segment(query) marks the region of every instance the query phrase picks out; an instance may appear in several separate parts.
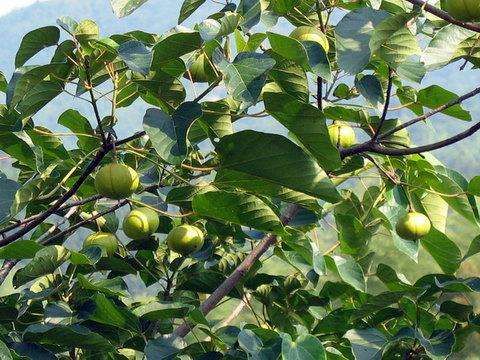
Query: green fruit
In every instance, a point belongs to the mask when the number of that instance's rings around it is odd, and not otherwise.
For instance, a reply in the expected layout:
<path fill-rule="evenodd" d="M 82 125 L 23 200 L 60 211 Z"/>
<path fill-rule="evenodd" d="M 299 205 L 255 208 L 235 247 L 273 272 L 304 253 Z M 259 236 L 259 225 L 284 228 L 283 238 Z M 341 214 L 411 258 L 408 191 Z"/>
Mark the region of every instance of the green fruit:
<path fill-rule="evenodd" d="M 139 185 L 139 178 L 136 171 L 128 166 L 122 164 L 112 163 L 104 166 L 98 171 L 95 180 L 95 186 L 99 194 L 112 199 L 120 199 L 128 197 L 136 191 Z"/>
<path fill-rule="evenodd" d="M 431 228 L 431 223 L 428 217 L 423 214 L 416 212 L 410 212 L 402 218 L 400 218 L 396 226 L 396 231 L 398 235 L 402 238 L 407 240 L 411 240 L 415 241 L 429 233 Z"/>
<path fill-rule="evenodd" d="M 155 211 L 147 207 L 142 207 L 137 209 L 133 210 L 124 218 L 123 225 L 123 230 L 126 235 L 130 238 L 136 240 L 145 239 L 154 233 L 158 229 L 159 225 L 159 217 Z"/>
<path fill-rule="evenodd" d="M 114 234 L 110 233 L 100 232 L 90 234 L 84 241 L 83 247 L 86 248 L 90 246 L 97 246 L 105 250 L 106 254 L 109 256 L 111 256 L 117 251 L 119 242 L 117 238 Z"/>
<path fill-rule="evenodd" d="M 171 230 L 166 239 L 167 246 L 171 250 L 182 255 L 187 255 L 195 252 L 201 249 L 203 245 L 204 241 L 204 236 L 201 230 L 196 227 L 191 225 L 183 224 Z"/>
<path fill-rule="evenodd" d="M 293 31 L 289 36 L 299 41 L 310 41 L 318 43 L 327 53 L 329 49 L 329 44 L 327 38 L 323 32 L 314 27 L 308 26 L 300 26 Z"/>
<path fill-rule="evenodd" d="M 328 125 L 328 130 L 330 138 L 333 144 L 338 147 L 347 148 L 353 146 L 356 142 L 356 136 L 353 128 L 347 125 L 339 124 L 334 124 L 329 126 Z"/>
<path fill-rule="evenodd" d="M 453 17 L 459 20 L 466 21 L 480 21 L 480 0 L 442 0 L 442 9 L 449 13 Z"/>

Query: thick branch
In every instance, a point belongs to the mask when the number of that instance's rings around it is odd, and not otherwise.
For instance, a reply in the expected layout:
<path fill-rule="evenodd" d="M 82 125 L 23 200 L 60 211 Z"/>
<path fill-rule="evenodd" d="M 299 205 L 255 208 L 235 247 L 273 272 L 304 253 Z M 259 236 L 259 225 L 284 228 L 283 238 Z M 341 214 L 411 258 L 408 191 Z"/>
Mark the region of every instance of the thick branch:
<path fill-rule="evenodd" d="M 268 235 L 260 241 L 256 247 L 252 251 L 244 260 L 220 286 L 201 304 L 200 309 L 204 315 L 205 314 L 209 313 L 238 283 L 248 272 L 255 262 L 265 253 L 268 248 L 276 242 L 277 237 L 274 235 Z M 287 225 L 293 218 L 295 216 L 299 209 L 298 205 L 290 205 L 283 217 L 282 218 L 282 222 Z M 189 324 L 185 323 L 175 329 L 172 335 L 175 337 L 184 337 L 190 332 L 191 328 Z"/>
<path fill-rule="evenodd" d="M 446 12 L 422 0 L 405 0 L 414 5 L 417 5 L 423 8 L 428 12 L 450 23 L 476 32 L 480 32 L 480 26 L 474 23 L 465 22 L 458 20 L 451 16 Z"/>

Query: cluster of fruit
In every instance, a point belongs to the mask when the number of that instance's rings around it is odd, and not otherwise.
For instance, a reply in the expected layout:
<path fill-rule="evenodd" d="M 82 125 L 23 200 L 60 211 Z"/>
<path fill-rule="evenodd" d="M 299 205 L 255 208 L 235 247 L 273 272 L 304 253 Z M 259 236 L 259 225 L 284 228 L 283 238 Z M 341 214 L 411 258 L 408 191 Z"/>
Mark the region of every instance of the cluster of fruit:
<path fill-rule="evenodd" d="M 95 186 L 98 193 L 105 197 L 113 199 L 122 199 L 131 196 L 137 189 L 139 185 L 139 178 L 137 172 L 127 165 L 115 163 L 111 163 L 102 167 L 98 172 L 95 178 Z M 153 208 L 147 207 L 140 207 L 132 210 L 123 220 L 123 230 L 126 236 L 134 240 L 140 240 L 147 239 L 156 232 L 159 226 L 159 218 L 157 213 Z M 183 224 L 172 229 L 165 240 L 170 250 L 185 256 L 195 252 L 202 248 L 204 241 L 204 237 L 203 233 L 200 229 L 193 225 Z M 99 231 L 91 234 L 84 241 L 84 247 L 97 246 L 103 249 L 107 256 L 111 256 L 118 250 L 119 242 L 118 238 L 112 233 Z"/>

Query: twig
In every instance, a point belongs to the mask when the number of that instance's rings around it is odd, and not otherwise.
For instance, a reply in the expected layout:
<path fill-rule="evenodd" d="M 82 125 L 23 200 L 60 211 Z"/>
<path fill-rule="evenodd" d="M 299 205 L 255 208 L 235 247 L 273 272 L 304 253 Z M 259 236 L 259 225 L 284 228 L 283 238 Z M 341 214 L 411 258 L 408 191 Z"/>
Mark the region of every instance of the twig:
<path fill-rule="evenodd" d="M 393 82 L 393 73 L 391 69 L 389 69 L 388 80 L 387 90 L 386 93 L 386 97 L 383 110 L 382 115 L 377 128 L 371 140 L 373 142 L 377 142 L 378 138 L 380 134 L 388 113 Z"/>

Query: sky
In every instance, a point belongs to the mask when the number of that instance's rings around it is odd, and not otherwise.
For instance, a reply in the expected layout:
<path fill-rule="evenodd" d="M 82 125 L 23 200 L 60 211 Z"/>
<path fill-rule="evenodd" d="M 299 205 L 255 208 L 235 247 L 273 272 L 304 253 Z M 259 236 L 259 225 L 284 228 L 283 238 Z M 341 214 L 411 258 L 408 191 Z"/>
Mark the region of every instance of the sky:
<path fill-rule="evenodd" d="M 37 2 L 42 2 L 47 1 L 49 0 L 0 0 L 0 16 L 6 15 L 7 14 L 14 10 L 29 6 Z"/>

